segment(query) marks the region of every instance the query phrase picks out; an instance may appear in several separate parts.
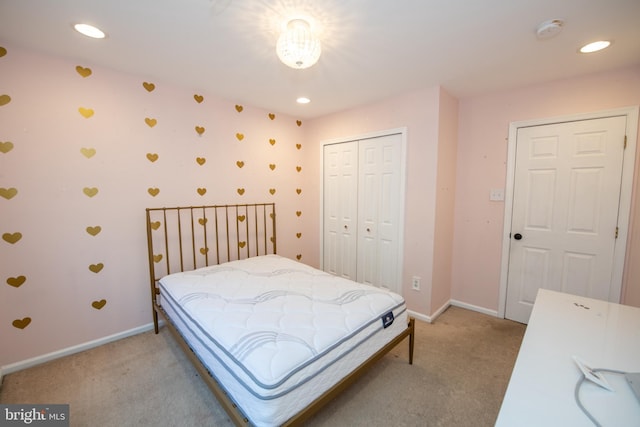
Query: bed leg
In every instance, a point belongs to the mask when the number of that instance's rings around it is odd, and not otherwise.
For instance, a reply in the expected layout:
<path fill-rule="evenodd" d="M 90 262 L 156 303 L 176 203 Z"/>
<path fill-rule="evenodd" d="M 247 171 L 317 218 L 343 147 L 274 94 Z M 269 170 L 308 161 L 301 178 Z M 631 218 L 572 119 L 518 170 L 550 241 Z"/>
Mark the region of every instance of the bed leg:
<path fill-rule="evenodd" d="M 410 332 L 409 339 L 409 364 L 413 364 L 414 343 L 415 341 L 415 320 L 414 318 L 410 318 L 409 323 Z"/>
<path fill-rule="evenodd" d="M 153 316 L 154 328 L 155 334 L 158 334 L 159 332 L 159 325 L 158 314 L 155 308 L 153 308 Z"/>

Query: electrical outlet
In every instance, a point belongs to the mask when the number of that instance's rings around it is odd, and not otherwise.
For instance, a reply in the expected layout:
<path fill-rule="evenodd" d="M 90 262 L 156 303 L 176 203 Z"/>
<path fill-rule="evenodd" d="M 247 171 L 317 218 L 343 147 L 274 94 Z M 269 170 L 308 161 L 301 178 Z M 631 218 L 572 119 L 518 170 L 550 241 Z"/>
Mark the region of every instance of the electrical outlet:
<path fill-rule="evenodd" d="M 415 290 L 419 291 L 420 289 L 420 277 L 416 276 L 413 276 L 412 279 L 412 289 Z"/>

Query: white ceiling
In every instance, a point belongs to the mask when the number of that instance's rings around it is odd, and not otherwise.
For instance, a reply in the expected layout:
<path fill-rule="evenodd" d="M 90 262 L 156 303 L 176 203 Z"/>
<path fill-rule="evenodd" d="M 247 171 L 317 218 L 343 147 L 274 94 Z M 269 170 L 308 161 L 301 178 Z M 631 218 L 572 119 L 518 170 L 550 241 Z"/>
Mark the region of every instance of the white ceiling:
<path fill-rule="evenodd" d="M 215 94 L 225 99 L 303 118 L 311 118 L 342 110 L 413 90 L 440 85 L 457 98 L 463 98 L 499 90 L 627 66 L 640 63 L 640 0 L 219 0 L 0 0 L 0 42 L 61 56 L 85 66 L 103 66 L 137 75 L 146 81 L 172 83 L 201 94 Z M 283 23 L 300 14 L 311 16 L 322 41 L 323 54 L 317 64 L 307 70 L 292 70 L 280 63 L 273 49 Z M 552 39 L 538 40 L 535 33 L 540 22 L 556 18 L 565 19 L 564 31 Z M 103 40 L 88 39 L 72 30 L 72 23 L 91 23 L 103 29 L 109 36 Z M 590 55 L 578 54 L 577 49 L 583 43 L 605 38 L 615 41 L 609 49 Z M 302 94 L 313 101 L 303 107 L 294 102 Z"/>

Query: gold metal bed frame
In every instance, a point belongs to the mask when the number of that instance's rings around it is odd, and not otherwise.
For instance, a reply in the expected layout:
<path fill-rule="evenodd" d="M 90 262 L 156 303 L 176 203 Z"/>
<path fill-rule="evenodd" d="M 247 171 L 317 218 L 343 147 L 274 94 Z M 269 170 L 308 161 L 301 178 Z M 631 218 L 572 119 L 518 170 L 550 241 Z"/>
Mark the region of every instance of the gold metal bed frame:
<path fill-rule="evenodd" d="M 159 332 L 159 314 L 201 376 L 232 420 L 238 426 L 248 426 L 249 422 L 240 409 L 226 393 L 215 377 L 202 363 L 172 322 L 160 304 L 158 282 L 165 275 L 249 257 L 276 253 L 276 216 L 274 203 L 146 208 L 146 220 L 152 308 L 155 333 Z M 415 320 L 410 318 L 406 329 L 357 368 L 284 424 L 290 426 L 300 425 L 313 414 L 349 386 L 377 361 L 407 337 L 409 337 L 409 364 L 413 362 Z"/>

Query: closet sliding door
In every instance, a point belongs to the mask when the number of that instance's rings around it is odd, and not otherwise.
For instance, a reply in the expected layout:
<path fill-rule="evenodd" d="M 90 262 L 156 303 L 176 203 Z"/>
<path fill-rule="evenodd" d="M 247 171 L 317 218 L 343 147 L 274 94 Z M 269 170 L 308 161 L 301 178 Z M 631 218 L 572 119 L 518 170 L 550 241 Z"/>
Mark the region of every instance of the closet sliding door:
<path fill-rule="evenodd" d="M 401 222 L 403 209 L 402 194 L 402 134 L 393 134 L 325 145 L 323 155 L 323 269 L 328 272 L 360 282 L 401 292 L 400 274 Z"/>

